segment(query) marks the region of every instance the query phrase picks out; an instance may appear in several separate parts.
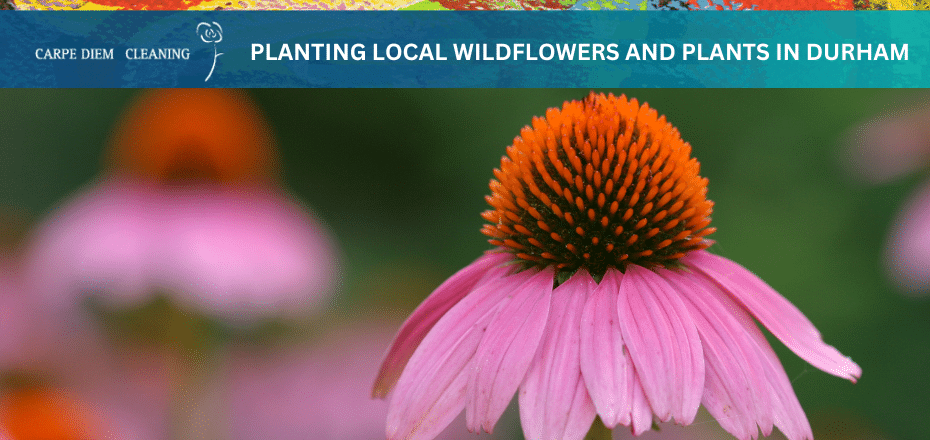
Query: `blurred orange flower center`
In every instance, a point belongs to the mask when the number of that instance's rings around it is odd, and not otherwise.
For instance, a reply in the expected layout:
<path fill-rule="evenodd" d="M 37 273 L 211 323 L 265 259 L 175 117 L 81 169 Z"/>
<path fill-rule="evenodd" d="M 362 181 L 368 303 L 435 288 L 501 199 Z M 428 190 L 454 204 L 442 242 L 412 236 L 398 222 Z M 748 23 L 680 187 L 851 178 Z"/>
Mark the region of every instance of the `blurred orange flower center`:
<path fill-rule="evenodd" d="M 25 388 L 6 391 L 0 402 L 0 431 L 5 428 L 12 440 L 83 440 L 101 438 L 99 427 L 102 426 L 87 407 L 59 391 L 47 388 Z"/>
<path fill-rule="evenodd" d="M 584 101 L 566 102 L 562 109 L 550 108 L 544 118 L 537 117 L 514 140 L 490 184 L 492 194 L 485 198 L 492 208 L 481 215 L 489 222 L 482 230 L 493 245 L 506 247 L 527 264 L 541 266 L 553 265 L 569 272 L 583 267 L 598 278 L 611 266 L 623 271 L 629 263 L 646 267 L 671 266 L 688 251 L 706 248 L 710 243 L 703 238 L 716 229 L 708 227 L 714 202 L 706 199 L 707 179 L 699 176 L 700 164 L 690 156 L 692 146 L 681 139 L 679 131 L 646 104 L 640 105 L 637 100 L 591 93 Z"/>
<path fill-rule="evenodd" d="M 263 179 L 272 175 L 276 160 L 273 147 L 274 141 L 268 125 L 258 110 L 245 95 L 234 91 L 203 89 L 149 90 L 131 105 L 114 132 L 111 143 L 111 164 L 115 171 L 161 182 L 194 179 L 226 182 Z"/>

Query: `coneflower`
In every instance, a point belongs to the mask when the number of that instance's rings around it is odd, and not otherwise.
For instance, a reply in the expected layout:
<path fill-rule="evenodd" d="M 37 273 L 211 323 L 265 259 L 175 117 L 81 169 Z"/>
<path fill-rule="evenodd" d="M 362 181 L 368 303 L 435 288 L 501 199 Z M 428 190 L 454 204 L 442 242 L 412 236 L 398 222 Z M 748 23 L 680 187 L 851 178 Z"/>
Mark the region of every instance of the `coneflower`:
<path fill-rule="evenodd" d="M 433 439 L 464 408 L 469 429 L 491 431 L 516 392 L 523 432 L 531 440 L 574 440 L 583 438 L 598 415 L 607 428 L 625 424 L 637 435 L 651 428 L 655 419 L 690 425 L 702 403 L 727 431 L 742 440 L 770 434 L 775 425 L 791 440 L 812 439 L 811 428 L 779 361 L 754 321 L 754 317 L 795 353 L 821 370 L 854 381 L 861 376 L 861 368 L 822 340 L 816 328 L 798 309 L 743 266 L 708 252 L 712 203 L 706 197 L 708 179 L 699 176 L 700 166 L 676 128 L 647 105 L 636 100 L 593 93 L 582 102 L 566 102 L 562 109 L 551 108 L 516 137 L 493 175 L 483 231 L 496 247 L 440 285 L 404 323 L 386 355 L 373 392 L 380 398 L 392 391 L 387 421 L 388 439 Z"/>
<path fill-rule="evenodd" d="M 30 287 L 53 303 L 74 304 L 87 296 L 94 296 L 108 306 L 136 306 L 148 302 L 155 293 L 167 293 L 180 305 L 236 323 L 305 313 L 320 307 L 334 290 L 338 257 L 335 244 L 326 228 L 279 185 L 275 142 L 267 122 L 244 93 L 226 90 L 148 90 L 134 102 L 115 129 L 110 145 L 108 169 L 96 182 L 52 212 L 35 233 L 27 251 Z"/>

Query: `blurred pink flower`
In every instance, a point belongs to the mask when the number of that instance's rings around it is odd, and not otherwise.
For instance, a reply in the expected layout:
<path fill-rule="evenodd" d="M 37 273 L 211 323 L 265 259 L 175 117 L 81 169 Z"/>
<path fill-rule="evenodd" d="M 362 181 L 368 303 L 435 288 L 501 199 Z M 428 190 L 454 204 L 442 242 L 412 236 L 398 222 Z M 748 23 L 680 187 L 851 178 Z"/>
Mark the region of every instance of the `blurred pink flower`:
<path fill-rule="evenodd" d="M 633 99 L 592 94 L 583 102 L 566 102 L 562 109 L 552 108 L 514 139 L 491 182 L 483 232 L 496 247 L 442 283 L 409 317 L 396 335 L 376 380 L 374 394 L 383 397 L 393 388 L 386 421 L 389 440 L 427 440 L 435 438 L 464 409 L 469 431 L 491 431 L 516 392 L 523 432 L 529 440 L 581 440 L 598 417 L 608 429 L 622 424 L 638 435 L 650 429 L 654 419 L 685 425 L 693 423 L 701 403 L 726 431 L 742 440 L 770 434 L 775 426 L 791 440 L 812 440 L 811 428 L 781 364 L 754 319 L 800 357 L 825 372 L 856 382 L 862 369 L 824 341 L 815 327 L 795 306 L 743 266 L 706 251 L 712 203 L 706 199 L 707 180 L 699 176 L 699 164 L 675 128 L 653 110 Z"/>
<path fill-rule="evenodd" d="M 0 431 L 4 429 L 11 440 L 81 440 L 88 439 L 137 440 L 157 440 L 166 439 L 165 420 L 145 420 L 154 413 L 156 402 L 142 402 L 139 395 L 126 395 L 138 391 L 124 386 L 119 389 L 122 394 L 110 394 L 107 399 L 101 399 L 101 393 L 83 394 L 83 390 L 55 384 L 16 385 L 0 397 L 0 426 Z M 166 413 L 156 414 L 165 417 Z"/>
<path fill-rule="evenodd" d="M 22 296 L 18 276 L 12 266 L 9 257 L 0 251 L 0 336 L 0 368 L 5 368 L 22 350 L 22 342 L 27 331 L 25 327 L 30 321 L 28 313 L 24 313 L 24 307 L 21 303 L 26 299 Z"/>
<path fill-rule="evenodd" d="M 13 264 L 7 264 L 11 259 L 0 259 L 0 330 L 5 335 L 0 340 L 0 375 L 17 378 L 4 394 L 0 389 L 0 433 L 6 432 L 11 440 L 24 440 L 51 435 L 73 435 L 75 439 L 91 436 L 119 440 L 157 440 L 166 438 L 167 404 L 167 382 L 160 358 L 148 353 L 134 353 L 131 357 L 114 349 L 97 329 L 85 322 L 80 315 L 64 313 L 60 310 L 43 306 L 20 284 Z M 49 420 L 54 426 L 30 426 L 40 420 Z M 2 426 L 8 423 L 8 432 Z"/>
<path fill-rule="evenodd" d="M 108 303 L 133 306 L 148 300 L 153 292 L 166 292 L 183 305 L 231 320 L 249 320 L 270 315 L 298 314 L 321 305 L 334 282 L 336 265 L 333 243 L 322 226 L 297 204 L 271 188 L 259 185 L 224 186 L 205 183 L 167 188 L 146 182 L 117 178 L 108 178 L 89 188 L 52 214 L 37 231 L 30 255 L 31 279 L 36 280 L 47 300 L 66 304 L 75 302 L 75 296 L 97 294 Z"/>
<path fill-rule="evenodd" d="M 881 116 L 861 124 L 850 130 L 846 137 L 848 145 L 848 166 L 853 173 L 872 183 L 883 183 L 928 166 L 930 161 L 930 109 L 901 111 Z"/>
<path fill-rule="evenodd" d="M 65 314 L 44 306 L 25 286 L 16 255 L 0 252 L 0 332 L 3 336 L 0 340 L 0 372 L 14 370 L 27 370 L 46 367 L 50 364 L 57 362 L 62 354 L 75 349 L 73 343 L 83 335 L 76 316 Z"/>
<path fill-rule="evenodd" d="M 109 342 L 90 332 L 90 336 L 81 343 L 79 356 L 73 356 L 50 368 L 49 376 L 62 391 L 74 399 L 83 403 L 90 413 L 101 424 L 98 428 L 107 434 L 101 437 L 116 440 L 161 440 L 169 438 L 170 400 L 170 377 L 165 357 L 159 353 L 112 346 Z"/>
<path fill-rule="evenodd" d="M 233 354 L 229 375 L 228 398 L 232 428 L 231 438 L 238 440 L 274 439 L 281 440 L 303 440 L 310 435 L 317 440 L 374 439 L 383 438 L 387 403 L 371 398 L 369 385 L 377 372 L 378 363 L 391 336 L 388 326 L 367 325 L 340 329 L 317 344 L 300 348 L 291 348 L 271 353 L 241 352 Z M 490 435 L 476 436 L 465 431 L 464 420 L 460 420 L 448 428 L 440 438 L 450 440 L 463 439 L 492 439 Z"/>
<path fill-rule="evenodd" d="M 872 183 L 883 183 L 921 169 L 927 169 L 930 163 L 930 109 L 921 109 L 877 118 L 853 129 L 848 136 L 851 150 L 853 173 Z M 892 281 L 904 292 L 915 295 L 930 295 L 930 181 L 916 190 L 894 220 L 885 250 L 885 261 L 888 274 Z"/>
<path fill-rule="evenodd" d="M 886 249 L 886 259 L 889 276 L 903 291 L 917 295 L 930 295 L 930 181 L 918 189 L 895 218 Z"/>
<path fill-rule="evenodd" d="M 304 315 L 323 304 L 337 282 L 337 250 L 329 233 L 315 218 L 275 184 L 276 154 L 268 125 L 244 94 L 223 90 L 164 90 L 147 92 L 129 109 L 114 133 L 110 153 L 111 169 L 98 181 L 53 211 L 35 233 L 27 254 L 30 285 L 49 302 L 58 305 L 71 305 L 92 294 L 109 306 L 137 306 L 150 300 L 153 293 L 165 293 L 183 306 L 236 323 L 247 323 L 264 317 Z"/>

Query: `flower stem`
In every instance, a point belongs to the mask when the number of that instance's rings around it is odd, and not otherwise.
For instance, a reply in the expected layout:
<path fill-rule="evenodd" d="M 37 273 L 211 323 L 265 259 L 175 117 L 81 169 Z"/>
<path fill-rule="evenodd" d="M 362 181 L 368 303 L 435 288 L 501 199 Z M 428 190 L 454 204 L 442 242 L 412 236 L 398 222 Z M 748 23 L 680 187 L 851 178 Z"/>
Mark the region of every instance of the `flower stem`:
<path fill-rule="evenodd" d="M 194 317 L 178 308 L 174 307 L 168 317 L 168 351 L 170 358 L 171 377 L 173 384 L 172 395 L 171 438 L 179 440 L 190 440 L 198 438 L 223 438 L 223 422 L 217 410 L 216 396 L 210 393 L 217 378 L 221 357 L 221 347 L 203 334 Z"/>
<path fill-rule="evenodd" d="M 603 423 L 599 417 L 597 417 L 588 432 L 584 438 L 584 440 L 612 440 L 612 430 L 606 427 Z"/>
<path fill-rule="evenodd" d="M 224 53 L 217 53 L 217 49 L 215 43 L 214 46 L 214 57 L 213 64 L 210 71 L 208 75 L 205 79 L 206 83 L 210 78 L 211 77 L 216 65 L 216 61 L 218 57 L 219 56 L 223 54 Z"/>

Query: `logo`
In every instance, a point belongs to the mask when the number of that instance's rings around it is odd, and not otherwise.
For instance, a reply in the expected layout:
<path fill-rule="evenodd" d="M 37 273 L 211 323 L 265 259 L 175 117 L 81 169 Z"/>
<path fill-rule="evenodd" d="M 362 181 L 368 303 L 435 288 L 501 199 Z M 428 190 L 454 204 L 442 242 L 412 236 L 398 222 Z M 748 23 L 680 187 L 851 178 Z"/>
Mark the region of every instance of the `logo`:
<path fill-rule="evenodd" d="M 214 55 L 213 64 L 208 75 L 205 79 L 205 82 L 209 80 L 215 68 L 217 57 L 224 54 L 219 52 L 218 54 L 216 44 L 222 41 L 223 33 L 221 26 L 216 22 L 209 23 L 205 22 L 202 22 L 197 25 L 196 32 L 204 43 L 212 43 L 214 46 Z"/>

